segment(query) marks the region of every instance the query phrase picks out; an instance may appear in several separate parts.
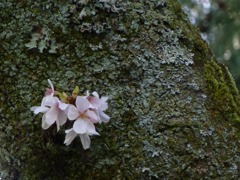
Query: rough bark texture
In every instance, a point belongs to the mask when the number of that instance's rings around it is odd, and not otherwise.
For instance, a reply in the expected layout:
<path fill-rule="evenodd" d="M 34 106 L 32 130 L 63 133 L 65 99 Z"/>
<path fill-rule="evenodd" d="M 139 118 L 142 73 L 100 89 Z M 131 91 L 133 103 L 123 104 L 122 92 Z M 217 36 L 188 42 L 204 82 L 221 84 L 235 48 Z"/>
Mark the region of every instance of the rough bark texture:
<path fill-rule="evenodd" d="M 125 179 L 192 178 L 213 178 L 234 179 L 240 176 L 239 133 L 240 106 L 239 95 L 232 78 L 224 66 L 215 62 L 205 42 L 201 38 L 197 30 L 190 25 L 177 0 L 121 1 L 116 2 L 95 0 L 84 3 L 58 0 L 35 1 L 31 0 L 9 0 L 0 2 L 0 55 L 1 59 L 0 106 L 0 157 L 1 169 L 8 179 Z M 111 121 L 106 125 L 98 125 L 97 130 L 102 136 L 92 138 L 91 149 L 84 151 L 78 138 L 68 147 L 63 145 L 64 137 L 64 132 L 56 133 L 55 126 L 44 132 L 41 128 L 41 115 L 34 116 L 29 107 L 40 104 L 49 77 L 57 88 L 69 93 L 76 85 L 80 86 L 82 94 L 87 90 L 96 90 L 102 95 L 109 95 L 110 108 L 107 113 L 111 116 Z"/>

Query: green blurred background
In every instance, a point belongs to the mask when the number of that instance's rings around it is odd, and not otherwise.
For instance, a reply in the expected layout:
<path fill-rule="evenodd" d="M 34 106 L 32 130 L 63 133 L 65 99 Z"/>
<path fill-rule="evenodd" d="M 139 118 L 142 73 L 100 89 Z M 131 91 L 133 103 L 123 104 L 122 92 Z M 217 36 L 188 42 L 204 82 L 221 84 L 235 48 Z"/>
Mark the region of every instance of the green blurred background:
<path fill-rule="evenodd" d="M 183 5 L 184 10 L 189 16 L 191 23 L 199 27 L 202 36 L 205 41 L 209 44 L 211 49 L 217 60 L 227 65 L 236 82 L 237 85 L 240 90 L 240 0 L 179 0 Z"/>

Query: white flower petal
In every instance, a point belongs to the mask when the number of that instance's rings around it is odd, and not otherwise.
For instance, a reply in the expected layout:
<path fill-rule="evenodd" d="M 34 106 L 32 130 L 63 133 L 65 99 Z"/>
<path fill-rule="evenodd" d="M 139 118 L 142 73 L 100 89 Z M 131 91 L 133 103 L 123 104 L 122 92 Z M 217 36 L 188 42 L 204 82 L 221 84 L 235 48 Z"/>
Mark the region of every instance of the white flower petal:
<path fill-rule="evenodd" d="M 62 110 L 66 110 L 69 105 L 69 104 L 64 103 L 60 101 L 58 101 L 59 105 L 59 108 Z"/>
<path fill-rule="evenodd" d="M 60 126 L 59 121 L 60 120 L 56 119 L 57 131 L 57 133 L 60 129 Z"/>
<path fill-rule="evenodd" d="M 99 98 L 95 97 L 91 97 L 90 100 L 90 101 L 96 110 L 97 109 L 102 105 L 102 102 Z"/>
<path fill-rule="evenodd" d="M 30 108 L 31 111 L 35 111 L 35 109 L 36 109 L 40 106 L 34 106 Z"/>
<path fill-rule="evenodd" d="M 76 133 L 83 134 L 87 132 L 88 124 L 89 123 L 85 120 L 79 118 L 79 119 L 76 120 L 73 125 L 73 129 Z"/>
<path fill-rule="evenodd" d="M 66 134 L 70 132 L 71 131 L 73 131 L 73 128 L 66 130 L 65 131 Z"/>
<path fill-rule="evenodd" d="M 69 129 L 65 131 L 66 134 L 64 144 L 68 145 L 71 144 L 71 143 L 77 135 L 77 133 L 72 130 L 74 129 Z"/>
<path fill-rule="evenodd" d="M 59 125 L 61 126 L 65 124 L 67 120 L 67 114 L 63 111 L 59 111 L 58 113 L 58 117 Z"/>
<path fill-rule="evenodd" d="M 51 87 L 52 91 L 53 95 L 54 93 L 54 87 L 50 79 L 48 79 L 48 82 Z"/>
<path fill-rule="evenodd" d="M 110 117 L 102 111 L 99 111 L 100 118 L 102 122 L 107 123 L 110 119 Z"/>
<path fill-rule="evenodd" d="M 41 106 L 45 106 L 46 104 L 46 97 L 45 97 L 42 99 Z"/>
<path fill-rule="evenodd" d="M 85 114 L 93 123 L 98 123 L 99 122 L 99 118 L 97 114 L 93 111 L 89 110 L 87 110 Z"/>
<path fill-rule="evenodd" d="M 87 126 L 87 134 L 92 135 L 100 135 L 98 134 L 100 133 L 96 132 L 95 127 L 93 123 L 89 121 L 86 121 L 88 125 Z"/>
<path fill-rule="evenodd" d="M 90 106 L 91 105 L 89 101 L 85 98 L 80 96 L 77 96 L 76 101 L 76 105 L 79 111 L 82 113 L 87 110 Z"/>
<path fill-rule="evenodd" d="M 108 97 L 107 96 L 103 96 L 102 98 L 101 96 L 101 100 L 106 102 L 108 99 Z"/>
<path fill-rule="evenodd" d="M 77 119 L 78 115 L 79 117 L 79 112 L 77 108 L 73 105 L 69 105 L 68 114 L 67 115 L 69 119 L 69 120 L 73 120 Z"/>
<path fill-rule="evenodd" d="M 54 106 L 52 106 L 48 112 L 46 114 L 46 123 L 51 126 L 57 119 L 58 117 L 58 109 Z"/>
<path fill-rule="evenodd" d="M 107 108 L 108 110 L 108 104 L 107 103 L 102 101 L 102 103 L 100 107 L 99 106 L 98 110 L 105 111 Z"/>
<path fill-rule="evenodd" d="M 91 147 L 90 146 L 91 141 L 89 135 L 85 134 L 81 134 L 80 136 L 81 142 L 83 146 L 84 151 L 85 150 Z"/>
<path fill-rule="evenodd" d="M 41 106 L 51 106 L 56 103 L 57 103 L 58 99 L 59 98 L 55 97 L 48 95 L 50 96 L 45 96 L 42 101 Z"/>
<path fill-rule="evenodd" d="M 92 95 L 96 97 L 99 98 L 99 94 L 95 91 L 91 94 L 94 94 Z"/>
<path fill-rule="evenodd" d="M 48 111 L 50 109 L 47 107 L 46 107 L 37 106 L 33 107 L 30 109 L 34 111 L 34 114 L 37 114 L 41 112 L 42 113 L 44 113 Z"/>
<path fill-rule="evenodd" d="M 45 130 L 49 128 L 51 126 L 46 123 L 46 114 L 44 114 L 42 118 L 42 128 Z"/>
<path fill-rule="evenodd" d="M 86 95 L 87 98 L 89 95 L 89 90 L 87 90 Z"/>

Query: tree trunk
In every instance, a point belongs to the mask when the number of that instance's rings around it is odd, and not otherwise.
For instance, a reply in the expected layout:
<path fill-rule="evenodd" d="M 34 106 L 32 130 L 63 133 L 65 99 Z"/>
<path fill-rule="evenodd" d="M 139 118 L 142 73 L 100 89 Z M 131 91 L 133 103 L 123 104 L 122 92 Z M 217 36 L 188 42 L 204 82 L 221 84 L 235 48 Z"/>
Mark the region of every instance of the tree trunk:
<path fill-rule="evenodd" d="M 0 137 L 1 141 L 0 152 L 0 168 L 6 179 L 123 179 L 156 179 L 213 178 L 234 179 L 240 177 L 239 136 L 240 106 L 239 95 L 231 76 L 225 67 L 215 61 L 207 45 L 201 38 L 197 29 L 191 26 L 179 3 L 174 0 L 141 0 L 137 1 L 91 0 L 74 1 L 50 0 L 44 1 L 22 0 L 10 0 L 0 2 L 0 42 L 1 73 L 0 92 L 1 101 L 0 108 Z M 87 90 L 96 91 L 101 95 L 109 96 L 109 109 L 107 113 L 111 118 L 109 123 L 96 126 L 100 136 L 91 137 L 92 142 L 90 150 L 83 150 L 81 143 L 78 138 L 69 146 L 64 145 L 64 127 L 58 134 L 55 126 L 45 131 L 41 127 L 41 115 L 34 116 L 30 110 L 31 106 L 39 105 L 43 96 L 44 88 L 48 86 L 47 79 L 51 79 L 57 89 L 70 93 L 75 86 L 79 85 L 82 94 Z"/>

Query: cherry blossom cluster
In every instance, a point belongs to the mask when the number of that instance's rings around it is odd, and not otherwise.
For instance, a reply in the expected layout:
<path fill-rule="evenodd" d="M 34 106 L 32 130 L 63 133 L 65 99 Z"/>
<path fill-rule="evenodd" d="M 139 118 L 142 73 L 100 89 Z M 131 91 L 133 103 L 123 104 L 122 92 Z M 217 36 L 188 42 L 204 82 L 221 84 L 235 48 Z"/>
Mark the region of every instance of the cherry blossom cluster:
<path fill-rule="evenodd" d="M 47 129 L 55 123 L 57 127 L 57 131 L 59 131 L 60 127 L 64 125 L 68 120 L 73 122 L 73 128 L 65 130 L 66 134 L 64 144 L 69 145 L 73 141 L 75 137 L 79 136 L 84 149 L 88 149 L 90 146 L 90 136 L 95 135 L 99 135 L 95 128 L 94 124 L 100 123 L 104 122 L 105 123 L 109 121 L 110 117 L 104 112 L 108 107 L 107 101 L 108 97 L 102 97 L 100 98 L 97 92 L 93 92 L 91 96 L 88 90 L 85 96 L 78 96 L 79 88 L 77 85 L 70 98 L 66 93 L 62 93 L 55 91 L 52 83 L 48 78 L 48 82 L 51 88 L 47 88 L 47 89 L 43 98 L 40 106 L 30 107 L 34 114 L 43 113 L 42 120 L 42 127 L 45 131 Z"/>

